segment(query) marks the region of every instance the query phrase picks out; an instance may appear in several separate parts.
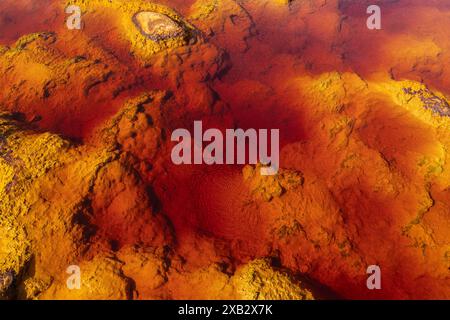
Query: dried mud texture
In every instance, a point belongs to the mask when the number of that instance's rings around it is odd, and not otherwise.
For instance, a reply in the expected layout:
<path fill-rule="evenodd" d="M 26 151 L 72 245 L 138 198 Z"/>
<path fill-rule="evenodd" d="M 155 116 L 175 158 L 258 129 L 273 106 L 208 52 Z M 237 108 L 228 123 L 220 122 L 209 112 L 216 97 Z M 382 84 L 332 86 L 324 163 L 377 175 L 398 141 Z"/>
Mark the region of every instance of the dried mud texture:
<path fill-rule="evenodd" d="M 251 0 L 164 0 L 157 3 L 137 0 L 52 1 L 4 0 L 0 2 L 0 212 L 0 299 L 353 299 L 450 299 L 450 139 L 449 94 L 450 76 L 449 6 L 441 1 L 381 1 L 383 30 L 369 31 L 366 27 L 368 1 L 311 0 L 307 1 Z M 178 128 L 192 129 L 195 120 L 202 120 L 204 128 L 280 129 L 280 170 L 277 176 L 260 176 L 260 166 L 176 166 L 171 163 L 171 132 Z M 82 30 L 66 29 L 64 8 L 71 3 L 82 8 Z M 367 266 L 377 264 L 382 270 L 382 290 L 367 290 Z M 81 289 L 71 291 L 66 285 L 69 265 L 81 267 Z"/>

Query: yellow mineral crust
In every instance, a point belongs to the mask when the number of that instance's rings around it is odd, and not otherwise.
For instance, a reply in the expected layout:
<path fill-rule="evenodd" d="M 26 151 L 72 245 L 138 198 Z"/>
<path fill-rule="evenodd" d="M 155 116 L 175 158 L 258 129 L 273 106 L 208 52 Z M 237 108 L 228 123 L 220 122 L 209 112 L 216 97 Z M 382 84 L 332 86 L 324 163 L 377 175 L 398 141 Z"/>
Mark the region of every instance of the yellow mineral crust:
<path fill-rule="evenodd" d="M 314 300 L 313 294 L 304 285 L 300 280 L 295 279 L 284 271 L 272 267 L 268 259 L 257 259 L 242 265 L 231 275 L 224 272 L 220 265 L 216 264 L 190 272 L 186 272 L 180 273 L 173 270 L 168 274 L 169 278 L 167 286 L 170 288 L 173 295 L 172 298 L 179 299 L 231 299 L 254 300 Z M 203 283 L 210 283 L 205 287 Z"/>
<path fill-rule="evenodd" d="M 0 164 L 0 175 L 7 178 L 7 183 L 2 185 L 0 192 L 2 201 L 0 203 L 0 228 L 2 232 L 0 252 L 1 257 L 0 272 L 11 271 L 25 281 L 23 286 L 19 285 L 18 296 L 25 298 L 33 298 L 42 291 L 28 291 L 31 282 L 43 282 L 50 285 L 55 274 L 62 274 L 69 262 L 82 250 L 82 226 L 74 224 L 75 217 L 82 210 L 83 202 L 96 175 L 96 171 L 112 157 L 105 152 L 82 153 L 65 140 L 54 134 L 33 132 L 24 124 L 3 113 L 0 117 L 0 130 L 2 138 L 2 150 Z M 48 258 L 49 256 L 58 256 L 58 261 Z"/>
<path fill-rule="evenodd" d="M 66 283 L 62 283 L 53 287 L 40 297 L 42 299 L 54 299 L 62 296 L 66 299 L 75 300 L 92 300 L 123 299 L 131 298 L 131 284 L 130 280 L 124 276 L 121 270 L 122 264 L 113 257 L 103 256 L 97 256 L 93 260 L 81 264 L 80 267 L 83 272 L 82 277 L 82 282 L 79 290 L 69 289 Z"/>
<path fill-rule="evenodd" d="M 15 25 L 0 17 L 0 220 L 0 299 L 297 299 L 328 298 L 449 299 L 450 235 L 450 98 L 450 44 L 446 30 L 450 29 L 447 6 L 415 0 L 385 4 L 382 31 L 366 30 L 363 1 L 303 1 L 165 0 L 157 1 L 82 0 L 35 2 L 36 19 L 25 9 L 30 1 L 4 0 L 0 2 L 0 15 L 15 17 Z M 171 162 L 171 133 L 178 128 L 190 129 L 196 120 L 203 120 L 204 128 L 275 128 L 280 130 L 280 169 L 277 176 L 260 176 L 261 165 L 231 166 L 177 166 Z M 68 30 L 65 25 L 64 5 L 80 5 L 82 12 L 82 30 Z M 366 289 L 367 265 L 379 264 L 382 271 L 382 291 Z M 69 265 L 81 268 L 80 290 L 67 287 Z M 407 6 L 412 15 L 400 15 Z M 330 292 L 317 292 L 326 287 Z"/>
<path fill-rule="evenodd" d="M 281 170 L 276 176 L 261 176 L 260 173 L 261 165 L 257 165 L 255 168 L 251 166 L 245 166 L 243 169 L 243 173 L 244 181 L 248 183 L 252 194 L 256 195 L 269 202 L 274 197 L 278 197 L 287 191 L 295 188 L 301 186 L 303 182 L 302 173 L 291 170 Z"/>
<path fill-rule="evenodd" d="M 195 42 L 199 39 L 195 28 L 181 17 L 180 15 L 170 8 L 159 4 L 140 0 L 125 1 L 115 0 L 69 0 L 66 5 L 78 5 L 86 16 L 86 20 L 92 19 L 103 19 L 109 15 L 117 17 L 113 21 L 106 19 L 111 23 L 117 25 L 119 29 L 119 35 L 130 42 L 131 46 L 130 52 L 144 61 L 156 53 L 166 49 L 174 48 Z M 162 18 L 167 20 L 166 27 L 169 23 L 171 28 L 166 28 L 167 33 L 163 37 L 160 33 L 162 29 L 149 28 L 149 22 L 148 17 L 152 16 L 156 18 L 159 14 L 159 21 Z M 154 34 L 147 33 L 152 31 Z"/>

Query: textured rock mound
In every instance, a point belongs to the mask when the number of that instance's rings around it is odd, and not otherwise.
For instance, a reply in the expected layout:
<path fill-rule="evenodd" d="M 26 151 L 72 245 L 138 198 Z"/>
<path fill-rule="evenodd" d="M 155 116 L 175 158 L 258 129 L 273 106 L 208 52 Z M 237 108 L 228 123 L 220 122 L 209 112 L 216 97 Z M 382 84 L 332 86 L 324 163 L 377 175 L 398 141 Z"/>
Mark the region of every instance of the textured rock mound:
<path fill-rule="evenodd" d="M 162 14 L 155 12 L 138 12 L 133 18 L 137 27 L 139 28 L 144 35 L 155 41 L 167 40 L 167 39 L 181 36 L 183 33 L 183 28 L 174 21 L 168 17 Z"/>

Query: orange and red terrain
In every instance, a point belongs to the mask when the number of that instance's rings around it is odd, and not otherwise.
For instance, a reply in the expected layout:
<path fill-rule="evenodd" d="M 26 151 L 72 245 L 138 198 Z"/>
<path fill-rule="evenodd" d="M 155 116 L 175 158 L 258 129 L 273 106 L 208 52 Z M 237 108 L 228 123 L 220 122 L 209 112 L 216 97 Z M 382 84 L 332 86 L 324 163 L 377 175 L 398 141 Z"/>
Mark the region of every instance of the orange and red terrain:
<path fill-rule="evenodd" d="M 450 299 L 450 91 L 450 2 L 442 0 L 375 1 L 382 9 L 382 30 L 368 30 L 366 9 L 373 1 L 327 0 L 161 0 L 157 2 L 106 0 L 1 0 L 0 13 L 0 276 L 14 279 L 0 294 L 7 299 L 398 299 Z M 230 128 L 280 129 L 280 174 L 264 178 L 254 166 L 174 166 L 171 161 L 171 132 L 178 128 L 192 128 L 194 120 L 202 120 L 205 127 L 225 129 Z M 144 36 L 132 22 L 133 15 L 143 10 L 168 15 L 189 31 L 186 37 L 159 43 Z M 65 8 L 72 3 L 82 8 L 82 30 L 67 29 Z M 382 290 L 368 290 L 366 268 L 377 264 L 382 270 Z M 78 264 L 83 275 L 80 290 L 68 290 L 66 268 Z"/>

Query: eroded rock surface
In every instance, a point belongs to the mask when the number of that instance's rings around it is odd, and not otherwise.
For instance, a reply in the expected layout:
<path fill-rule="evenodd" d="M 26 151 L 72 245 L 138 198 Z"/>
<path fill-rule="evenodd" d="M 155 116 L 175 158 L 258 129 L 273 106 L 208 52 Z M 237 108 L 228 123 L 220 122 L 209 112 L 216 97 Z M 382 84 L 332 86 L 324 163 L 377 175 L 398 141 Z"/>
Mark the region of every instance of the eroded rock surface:
<path fill-rule="evenodd" d="M 181 36 L 183 32 L 183 28 L 174 21 L 168 17 L 162 14 L 155 12 L 150 12 L 144 11 L 136 14 L 133 18 L 137 27 L 140 29 L 142 33 L 151 39 L 157 41 L 164 40 Z"/>

